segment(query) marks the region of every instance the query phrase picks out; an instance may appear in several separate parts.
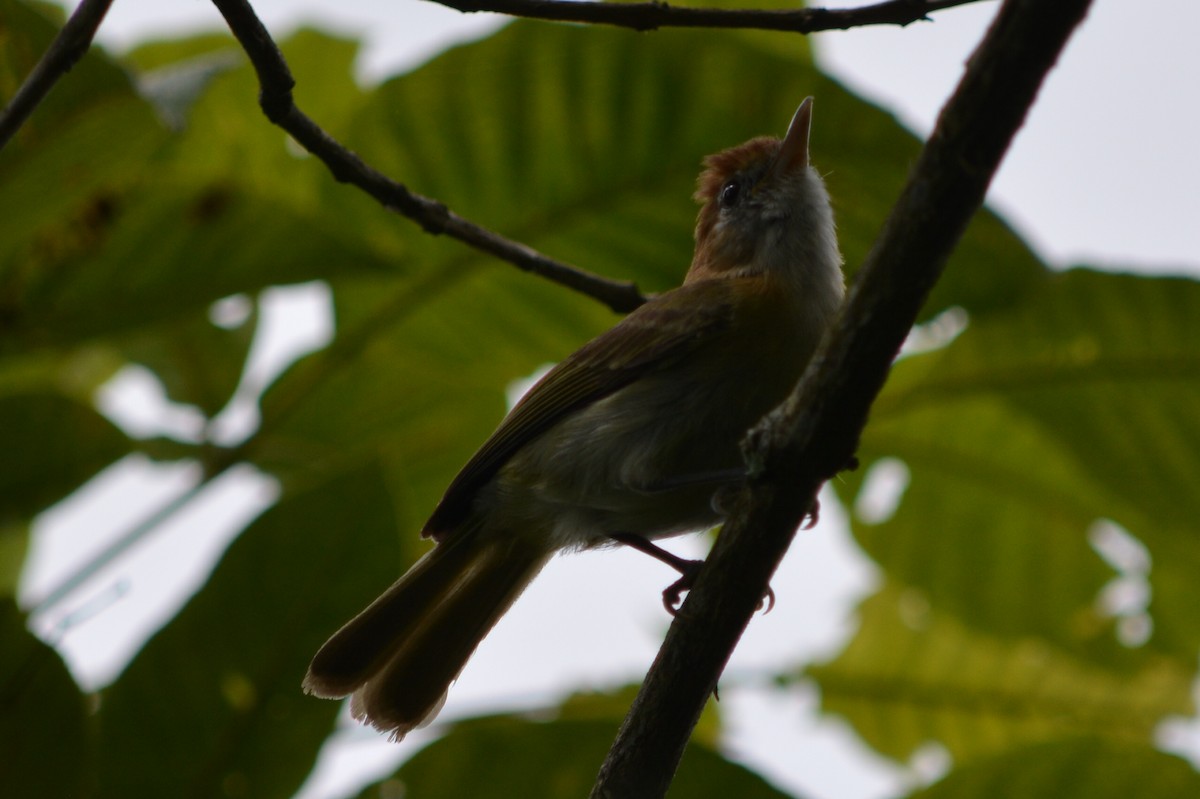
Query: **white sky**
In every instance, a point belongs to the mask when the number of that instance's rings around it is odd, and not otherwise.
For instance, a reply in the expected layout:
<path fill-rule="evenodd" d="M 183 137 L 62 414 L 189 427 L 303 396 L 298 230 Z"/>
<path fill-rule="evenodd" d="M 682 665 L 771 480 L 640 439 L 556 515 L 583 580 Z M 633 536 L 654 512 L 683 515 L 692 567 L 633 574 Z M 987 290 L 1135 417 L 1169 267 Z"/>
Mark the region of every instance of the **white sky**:
<path fill-rule="evenodd" d="M 992 201 L 1053 264 L 1084 262 L 1200 274 L 1200 50 L 1193 41 L 1200 24 L 1200 4 L 1189 0 L 1096 1 L 1092 15 L 1065 54 L 1008 156 L 991 193 Z M 608 687 L 641 677 L 667 626 L 657 595 L 672 576 L 642 555 L 613 551 L 556 559 L 481 648 L 452 692 L 445 719 L 502 709 L 583 686 Z M 240 525 L 273 498 L 272 482 L 246 470 L 226 476 L 126 560 L 105 570 L 58 612 L 96 605 L 101 611 L 66 634 L 60 646 L 81 683 L 100 686 L 117 674 L 149 632 L 170 617 L 200 582 Z M 778 784 L 817 799 L 884 799 L 907 781 L 945 767 L 936 749 L 929 750 L 906 772 L 874 755 L 839 721 L 815 716 L 815 694 L 725 689 L 722 706 L 733 729 L 728 748 Z M 750 682 L 772 665 L 832 654 L 851 632 L 853 604 L 872 585 L 873 571 L 849 539 L 832 501 L 816 530 L 802 534 L 774 581 L 778 608 L 753 622 L 723 684 Z M 829 33 L 815 37 L 819 56 L 828 69 L 861 93 L 889 107 L 915 131 L 926 133 L 997 5 L 988 2 L 934 14 L 934 23 Z M 487 15 L 465 15 L 419 0 L 262 0 L 253 3 L 273 33 L 283 35 L 301 21 L 315 21 L 367 41 L 361 74 L 374 78 L 418 63 L 448 42 L 476 37 L 496 24 Z M 22 589 L 26 602 L 40 595 L 145 512 L 184 489 L 194 477 L 186 467 L 155 467 L 133 459 L 110 469 L 81 496 L 46 513 L 37 527 L 33 562 Z M 305 788 L 304 799 L 338 796 L 416 750 L 428 737 L 417 733 L 397 747 L 350 723 L 323 755 L 322 774 Z M 147 37 L 222 25 L 215 8 L 202 0 L 120 0 L 101 29 L 101 40 L 118 49 Z M 283 291 L 266 312 L 270 333 L 255 354 L 256 369 L 274 370 L 296 350 L 313 346 L 327 332 L 326 301 L 319 289 Z M 121 419 L 154 403 L 154 386 L 134 374 L 106 396 L 106 408 Z"/>

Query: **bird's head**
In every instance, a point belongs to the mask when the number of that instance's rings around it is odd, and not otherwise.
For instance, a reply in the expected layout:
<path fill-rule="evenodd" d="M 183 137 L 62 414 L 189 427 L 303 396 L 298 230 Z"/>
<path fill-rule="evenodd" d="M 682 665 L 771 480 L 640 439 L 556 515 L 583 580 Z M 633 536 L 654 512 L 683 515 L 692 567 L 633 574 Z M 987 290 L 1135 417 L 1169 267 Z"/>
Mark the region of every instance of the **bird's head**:
<path fill-rule="evenodd" d="M 814 290 L 813 281 L 841 280 L 841 258 L 837 243 L 829 197 L 819 174 L 809 163 L 808 150 L 812 103 L 811 96 L 799 106 L 783 139 L 760 137 L 706 158 L 695 196 L 702 205 L 695 232 L 696 250 L 686 281 L 760 275 L 781 278 L 805 292 Z"/>

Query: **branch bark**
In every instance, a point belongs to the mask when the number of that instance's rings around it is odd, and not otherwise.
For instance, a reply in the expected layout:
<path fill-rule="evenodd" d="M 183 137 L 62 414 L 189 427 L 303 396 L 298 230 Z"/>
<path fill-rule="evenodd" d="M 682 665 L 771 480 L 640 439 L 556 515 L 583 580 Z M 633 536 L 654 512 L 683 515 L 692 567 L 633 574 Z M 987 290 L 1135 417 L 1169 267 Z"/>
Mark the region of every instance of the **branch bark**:
<path fill-rule="evenodd" d="M 259 103 L 269 120 L 287 132 L 302 146 L 325 164 L 336 180 L 354 185 L 374 198 L 385 207 L 411 219 L 431 234 L 445 234 L 489 254 L 598 300 L 618 312 L 628 312 L 639 306 L 645 299 L 632 283 L 611 280 L 556 261 L 525 245 L 499 235 L 456 214 L 439 201 L 419 195 L 374 169 L 328 134 L 295 105 L 292 94 L 294 80 L 279 49 L 246 0 L 212 0 L 254 65 L 260 84 Z"/>
<path fill-rule="evenodd" d="M 975 2 L 980 0 L 892 0 L 852 9 L 803 8 L 791 10 L 761 10 L 706 8 L 672 6 L 665 2 L 594 2 L 590 0 L 430 0 L 465 13 L 494 12 L 523 17 L 566 22 L 604 24 L 646 31 L 664 27 L 744 28 L 809 33 L 879 24 L 907 25 L 917 20 L 927 20 L 929 12 Z"/>
<path fill-rule="evenodd" d="M 841 317 L 790 397 L 749 433 L 743 445 L 753 479 L 729 501 L 732 513 L 665 641 L 605 761 L 592 792 L 593 799 L 650 799 L 664 796 L 694 726 L 718 678 L 822 483 L 851 462 L 872 401 L 881 389 L 894 358 L 965 227 L 981 203 L 994 172 L 1071 33 L 1085 15 L 1091 0 L 1005 0 L 984 40 L 968 62 L 965 75 L 942 112 L 902 194 L 856 278 Z"/>
<path fill-rule="evenodd" d="M 47 95 L 55 83 L 78 62 L 88 50 L 99 26 L 111 5 L 112 0 L 83 0 L 66 22 L 47 50 L 5 108 L 0 114 L 0 151 Z"/>

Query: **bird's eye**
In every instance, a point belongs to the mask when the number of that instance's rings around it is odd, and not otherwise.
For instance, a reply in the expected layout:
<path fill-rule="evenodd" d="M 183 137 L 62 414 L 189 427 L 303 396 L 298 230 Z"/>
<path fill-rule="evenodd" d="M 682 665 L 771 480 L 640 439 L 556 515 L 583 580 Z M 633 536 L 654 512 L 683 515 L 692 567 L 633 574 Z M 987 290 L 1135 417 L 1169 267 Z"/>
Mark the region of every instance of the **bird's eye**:
<path fill-rule="evenodd" d="M 723 208 L 729 208 L 736 204 L 739 198 L 741 190 L 740 184 L 735 181 L 730 181 L 723 186 L 718 197 L 718 203 Z"/>

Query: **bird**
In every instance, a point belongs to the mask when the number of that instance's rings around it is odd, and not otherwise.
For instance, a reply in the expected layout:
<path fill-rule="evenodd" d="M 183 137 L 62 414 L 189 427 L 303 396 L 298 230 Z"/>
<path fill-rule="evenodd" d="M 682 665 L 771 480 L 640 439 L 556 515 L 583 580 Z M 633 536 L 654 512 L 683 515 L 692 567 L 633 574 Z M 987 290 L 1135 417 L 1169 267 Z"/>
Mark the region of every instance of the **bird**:
<path fill-rule="evenodd" d="M 301 687 L 320 698 L 351 698 L 351 715 L 398 740 L 433 719 L 476 647 L 555 553 L 627 544 L 650 553 L 685 573 L 664 595 L 670 607 L 687 586 L 689 565 L 652 543 L 659 538 L 716 527 L 724 516 L 717 494 L 747 477 L 739 445 L 746 431 L 788 395 L 843 303 L 844 279 L 830 198 L 820 174 L 808 161 L 813 99 L 800 103 L 783 138 L 758 137 L 705 158 L 694 196 L 699 203 L 693 259 L 681 285 L 655 296 L 552 368 L 522 397 L 452 481 L 422 531 L 435 545 L 370 605 L 333 634 L 314 656 Z"/>

